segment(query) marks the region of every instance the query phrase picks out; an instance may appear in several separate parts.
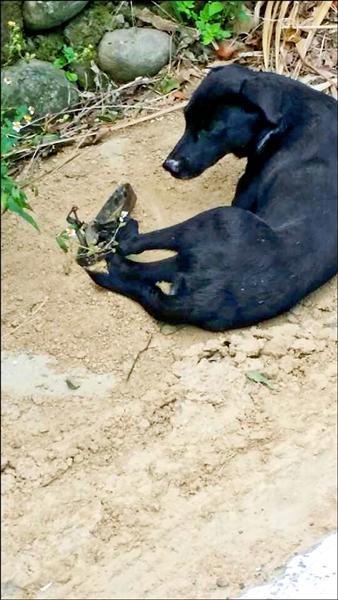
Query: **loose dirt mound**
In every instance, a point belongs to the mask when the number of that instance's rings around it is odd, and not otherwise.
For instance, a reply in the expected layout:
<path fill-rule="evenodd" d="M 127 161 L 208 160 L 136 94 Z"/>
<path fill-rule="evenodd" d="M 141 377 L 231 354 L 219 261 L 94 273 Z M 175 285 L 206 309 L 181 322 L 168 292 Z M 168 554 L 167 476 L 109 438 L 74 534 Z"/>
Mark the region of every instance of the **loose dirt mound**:
<path fill-rule="evenodd" d="M 234 598 L 247 583 L 260 581 L 294 552 L 317 542 L 319 537 L 335 527 L 336 281 L 331 282 L 286 315 L 257 327 L 217 335 L 187 327 L 177 329 L 155 322 L 136 303 L 94 287 L 87 275 L 58 250 L 54 237 L 63 227 L 66 213 L 76 203 L 85 219 L 92 218 L 118 183 L 130 181 L 139 197 L 135 212 L 144 231 L 176 223 L 203 210 L 230 201 L 243 163 L 229 157 L 194 182 L 177 182 L 162 170 L 161 162 L 182 131 L 182 117 L 177 115 L 118 133 L 101 145 L 85 149 L 78 158 L 41 180 L 38 198 L 31 198 L 41 230 L 40 236 L 13 216 L 5 218 L 3 237 L 3 322 L 4 370 L 8 375 L 3 384 L 3 459 L 4 525 L 3 598 L 105 599 L 114 598 Z M 44 170 L 61 164 L 73 149 L 45 163 Z M 253 382 L 258 372 L 265 375 L 264 383 Z"/>

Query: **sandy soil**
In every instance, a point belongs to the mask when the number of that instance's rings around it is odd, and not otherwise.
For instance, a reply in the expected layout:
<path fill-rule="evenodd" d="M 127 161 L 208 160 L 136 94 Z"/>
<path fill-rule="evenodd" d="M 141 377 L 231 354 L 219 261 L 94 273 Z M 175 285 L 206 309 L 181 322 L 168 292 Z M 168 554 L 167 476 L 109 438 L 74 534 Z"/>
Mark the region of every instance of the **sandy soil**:
<path fill-rule="evenodd" d="M 3 598 L 75 599 L 150 598 L 235 598 L 246 585 L 260 583 L 296 551 L 304 550 L 336 527 L 335 469 L 336 465 L 336 281 L 332 281 L 288 314 L 259 326 L 229 333 L 213 334 L 189 327 L 177 328 L 157 323 L 132 301 L 94 287 L 87 276 L 57 248 L 54 237 L 64 226 L 66 213 L 75 202 L 85 220 L 92 218 L 118 183 L 130 180 L 139 198 L 135 211 L 144 231 L 172 224 L 208 208 L 229 202 L 244 163 L 228 157 L 195 181 L 177 182 L 161 169 L 161 162 L 182 132 L 182 116 L 177 114 L 120 132 L 99 145 L 84 149 L 79 157 L 39 182 L 39 196 L 31 199 L 41 230 L 40 235 L 11 215 L 4 219 L 2 240 L 3 252 L 3 406 Z M 43 163 L 46 172 L 72 154 L 73 148 Z M 264 373 L 271 387 L 253 381 L 245 375 L 252 370 Z"/>

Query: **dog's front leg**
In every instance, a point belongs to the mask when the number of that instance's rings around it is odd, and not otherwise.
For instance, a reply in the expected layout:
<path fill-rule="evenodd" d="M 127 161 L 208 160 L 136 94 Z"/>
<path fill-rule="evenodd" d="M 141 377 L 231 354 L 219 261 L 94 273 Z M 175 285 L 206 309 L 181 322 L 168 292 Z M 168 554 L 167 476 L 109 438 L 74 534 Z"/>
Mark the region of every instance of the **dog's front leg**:
<path fill-rule="evenodd" d="M 160 249 L 178 251 L 180 246 L 180 238 L 184 228 L 184 224 L 181 224 L 143 234 L 135 233 L 134 223 L 130 229 L 128 223 L 126 228 L 121 231 L 121 235 L 118 236 L 119 250 L 123 255 L 136 254 L 149 250 Z"/>

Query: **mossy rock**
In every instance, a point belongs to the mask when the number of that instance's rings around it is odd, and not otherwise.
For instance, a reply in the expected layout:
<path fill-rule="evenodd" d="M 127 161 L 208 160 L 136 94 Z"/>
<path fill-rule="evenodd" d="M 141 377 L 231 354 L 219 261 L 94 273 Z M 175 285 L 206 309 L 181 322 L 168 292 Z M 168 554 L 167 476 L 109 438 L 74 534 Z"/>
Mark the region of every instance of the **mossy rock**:
<path fill-rule="evenodd" d="M 40 60 L 52 62 L 60 55 L 63 46 L 66 42 L 62 32 L 61 30 L 57 32 L 50 32 L 43 34 L 27 37 L 27 49 L 30 54 L 34 54 L 36 59 Z"/>
<path fill-rule="evenodd" d="M 14 21 L 22 30 L 23 26 L 22 1 L 13 0 L 2 0 L 1 3 L 1 64 L 7 62 L 9 54 L 8 51 L 8 44 L 10 37 L 10 29 L 8 26 L 8 21 Z"/>
<path fill-rule="evenodd" d="M 23 14 L 25 25 L 27 28 L 33 31 L 44 31 L 58 26 L 68 21 L 77 14 L 85 7 L 89 0 L 46 0 L 42 1 L 36 0 L 25 0 L 23 7 Z"/>
<path fill-rule="evenodd" d="M 10 67 L 1 71 L 1 103 L 4 110 L 11 109 L 23 105 L 35 107 L 35 117 L 40 117 L 45 115 L 59 112 L 78 102 L 79 94 L 77 87 L 68 80 L 62 70 L 58 69 L 48 62 L 33 60 L 28 63 L 23 60 Z"/>
<path fill-rule="evenodd" d="M 91 45 L 96 48 L 105 33 L 123 26 L 125 22 L 121 20 L 121 13 L 116 14 L 116 8 L 110 3 L 106 3 L 99 1 L 95 1 L 87 7 L 66 26 L 64 30 L 64 34 L 69 44 L 76 49 L 85 48 Z"/>

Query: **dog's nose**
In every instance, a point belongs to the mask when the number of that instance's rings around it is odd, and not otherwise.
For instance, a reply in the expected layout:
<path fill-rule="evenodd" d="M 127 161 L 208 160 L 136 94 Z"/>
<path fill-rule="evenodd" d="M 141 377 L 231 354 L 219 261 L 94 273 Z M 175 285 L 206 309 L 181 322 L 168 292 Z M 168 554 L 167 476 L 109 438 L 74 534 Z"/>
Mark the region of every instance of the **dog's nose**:
<path fill-rule="evenodd" d="M 178 174 L 181 166 L 181 162 L 179 160 L 173 159 L 166 159 L 163 164 L 164 169 L 168 171 L 173 174 Z"/>

